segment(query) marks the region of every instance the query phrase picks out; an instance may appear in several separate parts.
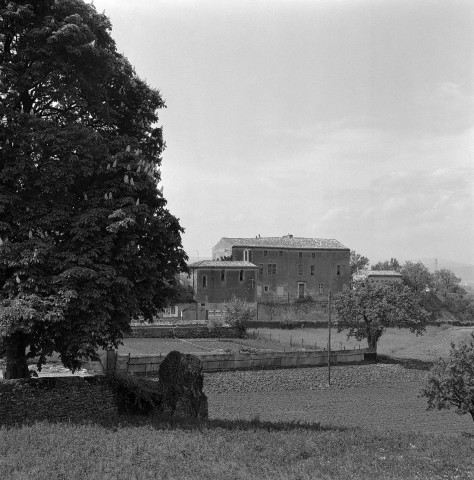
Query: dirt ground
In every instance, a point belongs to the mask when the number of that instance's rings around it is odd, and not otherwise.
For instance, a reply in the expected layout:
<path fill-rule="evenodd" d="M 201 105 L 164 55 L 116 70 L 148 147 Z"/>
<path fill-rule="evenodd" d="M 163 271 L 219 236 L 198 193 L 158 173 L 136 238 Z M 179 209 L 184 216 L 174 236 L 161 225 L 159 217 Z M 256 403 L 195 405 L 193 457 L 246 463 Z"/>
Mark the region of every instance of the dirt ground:
<path fill-rule="evenodd" d="M 209 395 L 209 418 L 233 418 L 252 419 L 257 417 L 264 421 L 287 421 L 315 423 L 319 422 L 324 425 L 331 425 L 367 428 L 373 430 L 390 430 L 444 434 L 474 434 L 474 424 L 469 415 L 460 416 L 453 411 L 426 411 L 426 399 L 418 397 L 419 384 L 412 382 L 386 386 L 352 387 L 342 389 L 337 387 L 327 389 L 262 393 L 251 393 L 213 394 Z"/>

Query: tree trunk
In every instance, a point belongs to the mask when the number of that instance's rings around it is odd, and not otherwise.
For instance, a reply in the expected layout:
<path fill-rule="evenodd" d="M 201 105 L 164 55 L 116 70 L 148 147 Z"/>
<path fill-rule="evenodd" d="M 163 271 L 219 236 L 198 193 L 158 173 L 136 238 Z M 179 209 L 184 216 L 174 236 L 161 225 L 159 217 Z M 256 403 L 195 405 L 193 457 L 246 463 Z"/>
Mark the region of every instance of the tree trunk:
<path fill-rule="evenodd" d="M 27 345 L 26 337 L 24 334 L 17 332 L 10 337 L 6 342 L 6 351 L 5 355 L 6 365 L 5 380 L 13 379 L 24 378 L 29 378 L 29 374 L 25 350 Z"/>
<path fill-rule="evenodd" d="M 378 340 L 377 336 L 372 334 L 368 334 L 367 339 L 368 347 L 376 352 L 377 348 L 377 344 Z"/>

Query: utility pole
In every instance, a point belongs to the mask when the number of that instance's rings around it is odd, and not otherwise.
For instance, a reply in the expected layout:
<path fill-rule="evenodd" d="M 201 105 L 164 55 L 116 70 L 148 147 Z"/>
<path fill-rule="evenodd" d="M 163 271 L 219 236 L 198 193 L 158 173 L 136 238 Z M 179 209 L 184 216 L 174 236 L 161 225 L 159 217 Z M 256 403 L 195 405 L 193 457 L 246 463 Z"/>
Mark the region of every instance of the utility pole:
<path fill-rule="evenodd" d="M 331 290 L 329 290 L 328 295 L 328 385 L 331 385 L 331 312 L 332 294 Z"/>

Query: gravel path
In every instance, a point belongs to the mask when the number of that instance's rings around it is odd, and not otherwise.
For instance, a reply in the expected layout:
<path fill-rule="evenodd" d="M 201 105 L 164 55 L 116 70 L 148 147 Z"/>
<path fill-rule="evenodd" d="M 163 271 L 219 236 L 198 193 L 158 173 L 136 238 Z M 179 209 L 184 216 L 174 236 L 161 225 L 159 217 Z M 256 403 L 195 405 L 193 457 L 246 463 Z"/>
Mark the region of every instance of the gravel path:
<path fill-rule="evenodd" d="M 204 390 L 206 394 L 223 393 L 249 393 L 298 390 L 311 390 L 327 388 L 327 379 L 328 371 L 326 367 L 309 368 L 227 372 L 205 373 L 204 384 Z M 379 363 L 372 364 L 335 366 L 331 368 L 331 380 L 332 388 L 336 387 L 343 388 L 358 386 L 389 385 L 411 382 L 422 382 L 427 372 L 423 370 L 412 368 L 408 368 L 400 364 L 389 364 Z"/>

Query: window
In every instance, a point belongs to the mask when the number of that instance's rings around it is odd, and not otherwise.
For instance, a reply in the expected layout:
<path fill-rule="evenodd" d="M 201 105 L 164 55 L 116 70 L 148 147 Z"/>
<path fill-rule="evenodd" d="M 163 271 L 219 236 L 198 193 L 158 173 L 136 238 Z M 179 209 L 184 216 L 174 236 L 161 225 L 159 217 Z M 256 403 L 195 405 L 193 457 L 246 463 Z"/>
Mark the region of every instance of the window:
<path fill-rule="evenodd" d="M 220 278 L 221 282 L 224 282 L 225 280 L 225 270 L 221 270 L 220 274 Z"/>
<path fill-rule="evenodd" d="M 253 289 L 255 288 L 255 279 L 251 278 L 253 279 L 250 279 L 250 288 Z"/>
<path fill-rule="evenodd" d="M 283 256 L 283 252 L 281 249 L 278 253 L 278 256 L 281 256 L 279 257 Z"/>
<path fill-rule="evenodd" d="M 341 274 L 341 265 L 337 265 L 337 276 L 340 276 Z"/>
<path fill-rule="evenodd" d="M 315 265 L 311 265 L 310 268 L 310 275 L 313 276 L 315 275 Z"/>
<path fill-rule="evenodd" d="M 319 294 L 323 294 L 324 292 L 324 284 L 320 283 L 318 287 L 319 289 Z"/>
<path fill-rule="evenodd" d="M 303 264 L 297 264 L 297 267 L 298 275 L 303 275 Z"/>
<path fill-rule="evenodd" d="M 252 262 L 250 261 L 252 261 L 251 250 L 244 250 L 244 261 Z"/>
<path fill-rule="evenodd" d="M 208 276 L 204 275 L 202 277 L 202 287 L 205 288 L 207 287 L 207 277 Z"/>
<path fill-rule="evenodd" d="M 259 264 L 259 268 L 258 272 L 259 276 L 263 276 L 264 272 L 264 264 Z"/>
<path fill-rule="evenodd" d="M 312 252 L 311 255 L 313 259 L 316 258 L 316 253 L 314 252 Z"/>
<path fill-rule="evenodd" d="M 284 287 L 282 286 L 277 286 L 276 288 L 276 292 L 278 297 L 283 297 L 284 295 Z"/>
<path fill-rule="evenodd" d="M 241 283 L 244 279 L 244 270 L 240 270 L 239 275 L 239 281 L 241 281 Z"/>
<path fill-rule="evenodd" d="M 301 258 L 303 257 L 303 252 L 298 252 L 298 257 Z"/>
<path fill-rule="evenodd" d="M 268 285 L 264 285 L 264 292 L 267 293 L 269 292 L 269 286 Z"/>
<path fill-rule="evenodd" d="M 175 306 L 171 307 L 165 308 L 163 317 L 178 317 L 178 306 Z"/>
<path fill-rule="evenodd" d="M 277 271 L 277 264 L 268 264 L 268 275 L 276 275 Z"/>
<path fill-rule="evenodd" d="M 264 257 L 268 256 L 268 251 L 266 250 L 263 251 L 263 255 Z"/>

